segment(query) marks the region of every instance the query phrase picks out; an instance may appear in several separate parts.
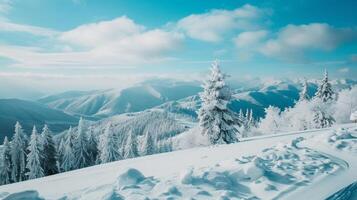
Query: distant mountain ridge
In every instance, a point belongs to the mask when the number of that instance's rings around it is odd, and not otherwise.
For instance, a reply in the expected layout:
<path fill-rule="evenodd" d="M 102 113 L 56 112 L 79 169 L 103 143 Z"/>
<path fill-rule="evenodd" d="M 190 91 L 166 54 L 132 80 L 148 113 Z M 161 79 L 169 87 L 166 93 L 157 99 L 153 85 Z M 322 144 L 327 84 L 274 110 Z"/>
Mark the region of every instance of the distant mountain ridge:
<path fill-rule="evenodd" d="M 118 114 L 130 112 L 139 112 L 162 104 L 166 102 L 181 99 L 198 93 L 201 89 L 198 83 L 186 82 L 167 81 L 167 80 L 163 82 L 153 81 L 144 82 L 138 85 L 121 90 L 110 89 L 106 90 L 82 92 L 83 91 L 71 91 L 45 97 L 38 100 L 38 102 L 45 104 L 52 108 L 58 109 L 71 114 L 76 115 L 88 116 L 100 119 Z"/>
<path fill-rule="evenodd" d="M 35 125 L 39 131 L 45 123 L 49 125 L 49 127 L 53 132 L 57 133 L 69 128 L 69 126 L 77 124 L 78 118 L 72 116 L 67 114 L 62 111 L 53 109 L 39 103 L 25 100 L 15 99 L 0 99 L 0 143 L 6 135 L 11 138 L 14 132 L 14 128 L 16 121 L 20 122 L 25 132 L 29 135 L 31 132 L 33 125 Z"/>

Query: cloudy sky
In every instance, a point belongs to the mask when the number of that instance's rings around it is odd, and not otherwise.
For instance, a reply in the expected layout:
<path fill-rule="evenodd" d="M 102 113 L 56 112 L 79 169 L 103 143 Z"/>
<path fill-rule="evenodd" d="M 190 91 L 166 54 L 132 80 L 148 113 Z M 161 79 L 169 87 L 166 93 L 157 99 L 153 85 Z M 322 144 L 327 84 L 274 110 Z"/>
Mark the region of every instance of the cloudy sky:
<path fill-rule="evenodd" d="M 182 79 L 198 79 L 207 70 L 212 60 L 219 59 L 224 70 L 236 78 L 261 76 L 276 77 L 294 77 L 298 76 L 318 77 L 326 67 L 332 76 L 340 78 L 357 78 L 357 1 L 315 0 L 299 0 L 286 2 L 282 0 L 271 1 L 207 0 L 103 0 L 0 0 L 0 84 L 4 86 L 29 87 L 47 90 L 92 89 L 123 86 L 146 78 L 157 77 L 174 77 Z"/>

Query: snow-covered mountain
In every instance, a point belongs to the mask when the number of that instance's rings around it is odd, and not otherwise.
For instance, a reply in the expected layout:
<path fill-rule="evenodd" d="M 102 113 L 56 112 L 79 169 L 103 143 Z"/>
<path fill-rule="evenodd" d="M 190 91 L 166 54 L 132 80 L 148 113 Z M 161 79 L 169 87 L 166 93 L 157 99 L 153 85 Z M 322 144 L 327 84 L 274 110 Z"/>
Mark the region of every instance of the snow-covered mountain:
<path fill-rule="evenodd" d="M 159 106 L 160 107 L 172 110 L 180 108 L 174 112 L 181 112 L 188 113 L 195 117 L 200 104 L 197 94 L 201 89 L 199 82 L 183 82 L 171 80 L 152 80 L 146 81 L 138 85 L 121 90 L 109 89 L 111 90 L 89 91 L 72 91 L 45 97 L 38 101 L 52 108 L 59 109 L 71 114 L 91 117 L 95 119 L 101 119 L 119 114 L 133 112 L 141 111 Z M 241 109 L 253 109 L 255 118 L 264 117 L 264 109 L 270 105 L 284 109 L 293 105 L 296 100 L 301 89 L 301 80 L 275 80 L 267 81 L 258 79 L 250 87 L 243 83 L 231 82 L 234 94 L 234 98 L 230 104 L 230 108 L 237 112 Z M 336 90 L 349 87 L 356 84 L 356 81 L 342 79 L 331 81 Z M 312 97 L 316 91 L 318 80 L 309 80 L 308 94 Z M 197 108 L 190 108 L 185 105 L 195 104 Z"/>
<path fill-rule="evenodd" d="M 268 135 L 261 137 L 247 138 L 243 141 L 235 144 L 193 148 L 184 150 L 118 161 L 28 181 L 6 185 L 0 187 L 0 198 L 8 200 L 20 199 L 25 197 L 32 200 L 49 199 L 95 200 L 142 199 L 260 199 L 325 199 L 333 195 L 339 195 L 347 199 L 352 199 L 357 194 L 356 187 L 346 187 L 357 180 L 357 145 L 357 127 L 353 124 L 326 129 Z M 335 193 L 344 188 L 341 193 Z"/>
<path fill-rule="evenodd" d="M 181 99 L 198 93 L 201 89 L 198 83 L 194 82 L 181 82 L 169 80 L 153 80 L 149 81 L 146 81 L 138 85 L 121 90 L 109 89 L 111 90 L 90 91 L 86 92 L 78 91 L 73 91 L 45 97 L 38 100 L 38 101 L 47 105 L 50 107 L 62 110 L 71 114 L 89 116 L 94 117 L 98 119 L 123 113 L 132 112 L 136 112 L 155 107 L 166 102 Z"/>
<path fill-rule="evenodd" d="M 60 132 L 66 129 L 71 125 L 75 125 L 77 123 L 78 119 L 59 110 L 53 109 L 36 102 L 22 100 L 16 99 L 0 99 L 0 143 L 6 135 L 9 137 L 13 134 L 16 121 L 19 121 L 27 134 L 30 134 L 32 129 L 33 125 L 36 125 L 38 129 L 42 127 L 45 123 L 49 125 L 50 129 L 54 132 Z"/>
<path fill-rule="evenodd" d="M 114 127 L 114 131 L 123 137 L 122 141 L 125 141 L 127 133 L 132 132 L 135 134 L 140 136 L 146 132 L 150 132 L 160 139 L 167 140 L 181 134 L 182 133 L 195 126 L 197 122 L 197 112 L 201 105 L 201 101 L 198 95 L 193 95 L 181 99 L 170 101 L 143 111 L 119 114 L 96 121 L 92 122 L 88 122 L 94 127 L 97 135 L 102 135 L 109 121 Z M 236 91 L 229 106 L 232 110 L 238 113 L 241 108 L 244 112 L 247 109 L 252 109 L 254 113 L 254 118 L 258 119 L 264 116 L 264 109 L 270 105 L 271 105 L 284 109 L 293 105 L 298 98 L 301 87 L 298 83 L 282 81 L 277 81 L 266 85 L 259 89 L 253 89 L 244 92 Z M 310 96 L 313 96 L 316 91 L 316 84 L 310 82 L 308 90 Z M 66 132 L 63 133 L 65 136 Z"/>

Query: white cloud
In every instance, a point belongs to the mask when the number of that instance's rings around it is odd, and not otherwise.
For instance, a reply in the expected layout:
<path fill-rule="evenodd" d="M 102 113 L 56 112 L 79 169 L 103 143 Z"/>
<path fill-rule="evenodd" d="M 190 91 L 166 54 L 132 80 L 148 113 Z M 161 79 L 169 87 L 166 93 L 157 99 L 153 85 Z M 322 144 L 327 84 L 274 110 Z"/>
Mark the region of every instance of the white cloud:
<path fill-rule="evenodd" d="M 238 36 L 233 39 L 234 42 L 237 48 L 243 48 L 255 46 L 259 44 L 267 37 L 268 33 L 268 31 L 264 30 L 261 30 L 257 31 L 249 31 L 240 33 Z"/>
<path fill-rule="evenodd" d="M 320 50 L 327 51 L 335 49 L 336 47 L 345 42 L 350 41 L 357 39 L 355 34 L 357 33 L 355 29 L 349 29 L 335 28 L 327 24 L 315 23 L 305 25 L 288 25 L 279 31 L 275 39 L 270 39 L 258 50 L 263 54 L 269 57 L 274 57 L 282 59 L 293 59 L 300 58 L 304 55 L 304 51 L 311 50 Z"/>
<path fill-rule="evenodd" d="M 179 48 L 184 38 L 182 34 L 167 31 L 160 29 L 148 30 L 143 26 L 136 24 L 130 19 L 124 16 L 108 21 L 104 21 L 96 23 L 86 24 L 62 33 L 54 33 L 59 36 L 57 42 L 64 50 L 49 52 L 45 49 L 14 46 L 9 45 L 0 47 L 0 55 L 11 59 L 16 62 L 15 66 L 32 67 L 59 66 L 109 66 L 132 65 L 149 63 L 153 63 L 169 59 L 168 52 L 175 50 Z M 48 29 L 35 29 L 30 32 L 49 36 L 54 32 L 46 32 Z M 16 30 L 21 31 L 23 27 L 12 27 L 12 30 Z"/>
<path fill-rule="evenodd" d="M 351 70 L 349 68 L 345 67 L 346 68 L 342 68 L 338 70 L 340 73 L 347 73 Z"/>
<path fill-rule="evenodd" d="M 0 32 L 23 32 L 28 33 L 34 35 L 41 36 L 45 36 L 49 37 L 51 36 L 55 36 L 60 32 L 51 29 L 40 27 L 35 26 L 18 24 L 14 23 L 4 20 L 0 20 Z"/>
<path fill-rule="evenodd" d="M 207 13 L 201 14 L 196 14 L 190 15 L 178 21 L 176 26 L 179 30 L 183 30 L 187 35 L 195 39 L 211 42 L 216 42 L 221 41 L 223 36 L 225 33 L 235 29 L 244 30 L 252 30 L 256 29 L 261 26 L 257 21 L 266 14 L 264 11 L 254 6 L 248 4 L 234 10 L 213 10 Z"/>
<path fill-rule="evenodd" d="M 243 32 L 238 35 L 234 38 L 233 37 L 233 41 L 238 51 L 237 52 L 238 58 L 241 60 L 248 60 L 253 57 L 257 49 L 261 47 L 262 43 L 265 41 L 268 36 L 269 32 L 266 30 L 260 30 L 256 31 L 249 31 Z"/>
<path fill-rule="evenodd" d="M 106 45 L 116 41 L 124 39 L 133 35 L 139 34 L 146 28 L 137 24 L 132 20 L 124 16 L 108 21 L 103 21 L 96 23 L 85 24 L 71 30 L 65 32 L 60 35 L 60 40 L 79 45 L 93 47 Z"/>

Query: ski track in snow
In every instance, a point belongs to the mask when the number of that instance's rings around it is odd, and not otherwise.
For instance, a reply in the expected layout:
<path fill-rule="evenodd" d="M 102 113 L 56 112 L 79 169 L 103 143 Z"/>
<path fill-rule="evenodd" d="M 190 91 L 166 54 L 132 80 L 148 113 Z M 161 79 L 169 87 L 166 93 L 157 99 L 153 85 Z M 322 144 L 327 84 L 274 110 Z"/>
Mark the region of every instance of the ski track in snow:
<path fill-rule="evenodd" d="M 44 199 L 79 199 L 83 200 L 98 199 L 114 200 L 125 199 L 278 199 L 321 199 L 326 198 L 357 180 L 357 150 L 357 127 L 351 124 L 329 129 L 294 132 L 270 136 L 248 138 L 241 142 L 236 144 L 196 148 L 120 161 L 102 165 L 69 172 L 39 179 L 8 185 L 0 186 L 0 197 L 9 200 L 19 199 L 25 197 L 32 200 Z"/>

